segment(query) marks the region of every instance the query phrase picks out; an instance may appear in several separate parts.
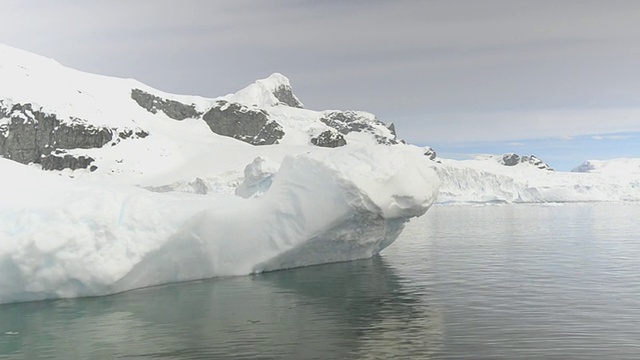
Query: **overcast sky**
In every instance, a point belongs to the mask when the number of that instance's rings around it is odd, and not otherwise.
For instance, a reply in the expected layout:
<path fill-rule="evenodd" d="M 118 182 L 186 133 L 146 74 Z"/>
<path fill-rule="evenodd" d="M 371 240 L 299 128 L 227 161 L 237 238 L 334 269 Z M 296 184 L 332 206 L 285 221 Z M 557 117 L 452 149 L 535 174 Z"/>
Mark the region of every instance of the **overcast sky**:
<path fill-rule="evenodd" d="M 289 77 L 297 95 L 311 109 L 356 109 L 374 112 L 381 120 L 395 122 L 400 136 L 415 144 L 434 146 L 442 154 L 459 157 L 477 153 L 510 151 L 535 154 L 559 168 L 568 168 L 590 158 L 640 156 L 640 1 L 510 0 L 375 1 L 213 0 L 75 0 L 1 0 L 0 42 L 50 57 L 69 67 L 100 74 L 134 78 L 163 91 L 214 97 L 235 91 L 276 71 Z"/>

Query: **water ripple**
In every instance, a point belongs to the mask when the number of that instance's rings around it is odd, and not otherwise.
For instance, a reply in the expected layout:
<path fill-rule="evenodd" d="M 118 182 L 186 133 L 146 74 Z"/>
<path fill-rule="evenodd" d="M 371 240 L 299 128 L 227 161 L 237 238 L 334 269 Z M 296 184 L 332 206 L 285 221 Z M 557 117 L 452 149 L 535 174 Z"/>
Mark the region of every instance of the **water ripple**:
<path fill-rule="evenodd" d="M 640 352 L 640 221 L 640 204 L 566 204 L 552 207 L 531 205 L 474 207 L 436 207 L 409 225 L 399 240 L 376 259 L 333 264 L 242 277 L 156 287 L 100 298 L 62 300 L 0 306 L 0 359 L 76 358 L 167 359 L 606 359 L 637 359 Z"/>

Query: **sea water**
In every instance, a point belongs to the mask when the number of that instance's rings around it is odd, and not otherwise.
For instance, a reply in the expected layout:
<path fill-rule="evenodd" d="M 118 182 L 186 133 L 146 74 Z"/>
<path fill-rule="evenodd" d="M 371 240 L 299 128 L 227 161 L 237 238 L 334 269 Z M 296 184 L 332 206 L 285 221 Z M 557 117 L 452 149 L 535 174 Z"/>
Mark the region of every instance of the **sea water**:
<path fill-rule="evenodd" d="M 0 359 L 374 359 L 639 359 L 640 351 L 640 204 L 587 203 L 583 204 L 436 206 L 422 217 L 411 222 L 397 241 L 377 258 L 247 276 L 161 286 L 104 297 L 0 305 Z"/>

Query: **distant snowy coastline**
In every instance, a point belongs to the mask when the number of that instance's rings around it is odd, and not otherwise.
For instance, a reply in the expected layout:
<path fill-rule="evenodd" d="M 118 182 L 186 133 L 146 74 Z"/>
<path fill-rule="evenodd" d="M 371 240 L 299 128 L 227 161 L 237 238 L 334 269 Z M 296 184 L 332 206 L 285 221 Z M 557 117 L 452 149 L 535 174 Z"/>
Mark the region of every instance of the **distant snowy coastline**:
<path fill-rule="evenodd" d="M 526 161 L 505 165 L 504 158 L 512 158 L 512 153 L 501 156 L 488 155 L 469 160 L 438 159 L 434 166 L 441 180 L 441 185 L 437 204 L 501 203 L 587 202 L 598 201 L 640 201 L 640 159 L 618 159 L 606 161 L 589 161 L 570 172 L 549 171 L 549 167 L 536 158 L 533 162 Z"/>

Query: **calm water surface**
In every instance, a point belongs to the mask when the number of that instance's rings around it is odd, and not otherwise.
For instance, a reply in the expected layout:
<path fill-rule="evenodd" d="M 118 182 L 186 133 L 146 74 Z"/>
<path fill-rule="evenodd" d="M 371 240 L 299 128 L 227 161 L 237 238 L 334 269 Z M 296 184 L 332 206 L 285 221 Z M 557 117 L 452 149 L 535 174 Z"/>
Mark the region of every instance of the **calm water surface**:
<path fill-rule="evenodd" d="M 1 305 L 0 310 L 0 359 L 138 359 L 157 358 L 180 359 L 620 359 L 640 359 L 640 204 L 568 204 L 557 206 L 544 205 L 437 207 L 408 225 L 401 238 L 380 257 L 362 261 L 325 265 L 244 277 L 181 284 L 145 289 L 108 297 Z"/>

